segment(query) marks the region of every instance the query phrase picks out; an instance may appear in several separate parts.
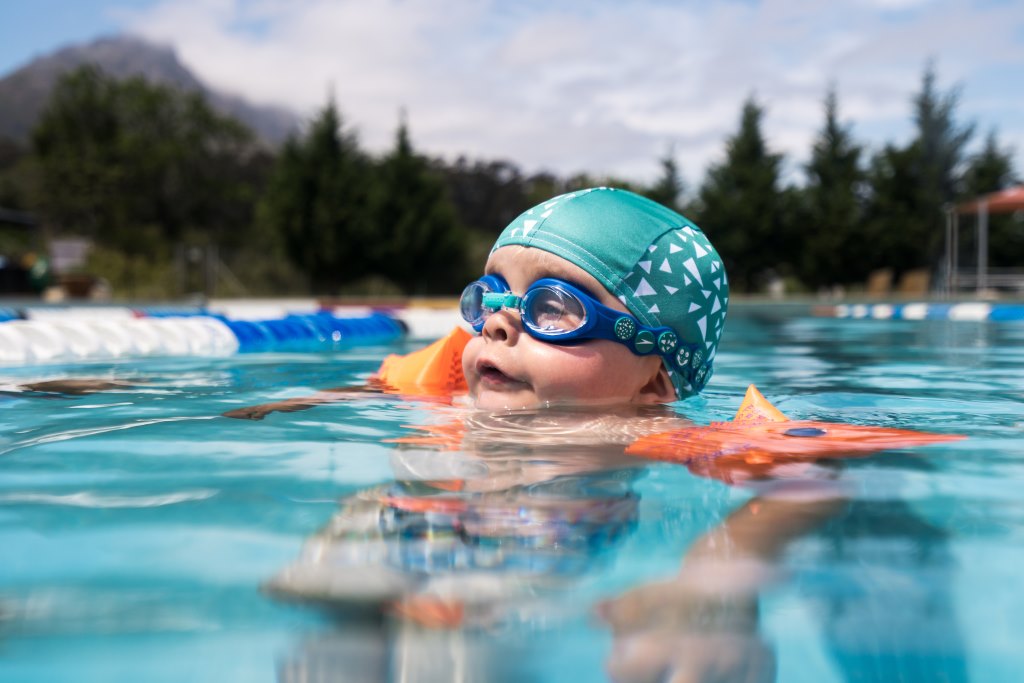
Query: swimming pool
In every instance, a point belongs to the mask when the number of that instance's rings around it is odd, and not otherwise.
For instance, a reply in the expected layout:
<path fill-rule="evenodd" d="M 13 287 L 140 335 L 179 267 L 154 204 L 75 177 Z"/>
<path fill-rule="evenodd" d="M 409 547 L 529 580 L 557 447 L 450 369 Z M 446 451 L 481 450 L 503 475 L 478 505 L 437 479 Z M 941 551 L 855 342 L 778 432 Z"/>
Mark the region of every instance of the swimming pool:
<path fill-rule="evenodd" d="M 540 433 L 536 416 L 501 420 L 490 456 L 486 437 L 475 455 L 389 440 L 410 435 L 407 425 L 446 425 L 452 416 L 446 406 L 370 396 L 248 422 L 220 417 L 227 410 L 361 382 L 386 354 L 414 348 L 397 343 L 355 347 L 338 354 L 254 354 L 212 359 L 154 358 L 0 370 L 3 385 L 61 376 L 121 379 L 131 386 L 78 397 L 5 393 L 0 404 L 0 681 L 600 680 L 644 644 L 619 640 L 593 612 L 596 604 L 677 574 L 682 558 L 740 510 L 757 514 L 760 493 L 696 475 L 668 463 L 581 468 L 590 447 L 557 439 L 515 453 L 516 431 Z M 673 655 L 695 662 L 714 650 L 736 654 L 785 681 L 905 680 L 1007 681 L 1024 671 L 1024 597 L 1016 569 L 1024 564 L 1024 323 L 827 319 L 739 309 L 729 323 L 709 390 L 676 410 L 699 423 L 730 418 L 751 381 L 789 416 L 967 434 L 968 441 L 853 460 L 813 476 L 841 486 L 846 500 L 793 540 L 758 588 L 756 627 L 739 639 L 712 619 L 700 638 L 673 638 Z M 457 610 L 427 601 L 379 615 L 376 605 L 412 578 L 438 587 L 448 581 L 471 597 Z M 444 506 L 469 494 L 430 483 L 471 480 L 483 461 L 494 479 L 509 473 L 517 494 L 488 491 L 490 505 L 454 513 Z M 281 573 L 321 561 L 341 578 L 336 586 L 320 576 Z"/>

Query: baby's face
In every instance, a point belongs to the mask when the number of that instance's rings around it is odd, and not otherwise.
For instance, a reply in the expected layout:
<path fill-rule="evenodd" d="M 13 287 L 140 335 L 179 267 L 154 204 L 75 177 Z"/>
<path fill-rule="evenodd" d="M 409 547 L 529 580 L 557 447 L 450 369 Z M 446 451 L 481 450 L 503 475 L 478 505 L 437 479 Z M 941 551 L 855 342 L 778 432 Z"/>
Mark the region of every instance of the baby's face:
<path fill-rule="evenodd" d="M 624 345 L 608 340 L 589 340 L 570 345 L 559 345 L 537 340 L 524 331 L 518 312 L 501 310 L 488 317 L 480 334 L 469 342 L 463 354 L 463 368 L 471 395 L 477 407 L 487 410 L 521 409 L 558 405 L 654 404 L 676 400 L 673 388 L 658 356 L 637 356 Z M 609 307 L 628 313 L 626 308 L 593 277 L 574 264 L 542 250 L 518 246 L 506 246 L 495 251 L 487 261 L 485 273 L 502 275 L 514 293 L 521 294 L 538 279 L 548 277 L 559 278 L 584 288 Z"/>

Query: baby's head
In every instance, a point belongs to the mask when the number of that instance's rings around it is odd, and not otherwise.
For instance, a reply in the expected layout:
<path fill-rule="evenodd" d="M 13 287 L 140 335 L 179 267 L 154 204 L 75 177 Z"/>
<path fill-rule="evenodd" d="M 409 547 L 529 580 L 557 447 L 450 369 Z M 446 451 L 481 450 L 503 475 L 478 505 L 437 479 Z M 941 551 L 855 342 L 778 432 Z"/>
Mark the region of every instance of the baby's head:
<path fill-rule="evenodd" d="M 567 193 L 531 208 L 513 221 L 499 236 L 485 265 L 485 277 L 465 289 L 462 302 L 463 316 L 480 331 L 465 348 L 462 366 L 476 406 L 487 409 L 516 409 L 558 404 L 648 404 L 669 402 L 698 393 L 708 381 L 725 318 L 729 294 L 727 278 L 720 257 L 700 229 L 684 217 L 651 200 L 621 189 L 599 188 Z"/>

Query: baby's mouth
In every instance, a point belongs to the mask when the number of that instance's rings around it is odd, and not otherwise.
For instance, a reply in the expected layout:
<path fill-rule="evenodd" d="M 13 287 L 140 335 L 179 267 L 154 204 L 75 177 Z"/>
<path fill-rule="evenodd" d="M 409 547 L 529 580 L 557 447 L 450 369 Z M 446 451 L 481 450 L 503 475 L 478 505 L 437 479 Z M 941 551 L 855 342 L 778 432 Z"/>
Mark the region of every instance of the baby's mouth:
<path fill-rule="evenodd" d="M 506 374 L 496 366 L 488 362 L 484 361 L 478 365 L 478 372 L 481 382 L 486 388 L 499 389 L 523 384 L 523 382 L 512 377 Z"/>

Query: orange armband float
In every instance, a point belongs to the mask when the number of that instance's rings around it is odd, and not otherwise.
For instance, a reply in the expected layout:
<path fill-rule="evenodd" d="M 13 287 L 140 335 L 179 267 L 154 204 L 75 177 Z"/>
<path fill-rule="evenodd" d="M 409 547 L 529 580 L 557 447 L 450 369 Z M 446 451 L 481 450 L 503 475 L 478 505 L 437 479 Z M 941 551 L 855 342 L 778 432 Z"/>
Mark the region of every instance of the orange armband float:
<path fill-rule="evenodd" d="M 468 389 L 462 369 L 462 353 L 472 334 L 457 326 L 446 336 L 420 350 L 404 355 L 393 354 L 386 357 L 375 375 L 375 380 L 383 385 L 386 389 L 400 394 L 435 396 L 444 396 L 464 392 Z"/>
<path fill-rule="evenodd" d="M 733 421 L 714 422 L 707 426 L 686 428 L 653 434 L 639 439 L 626 448 L 627 453 L 648 458 L 683 463 L 694 473 L 730 482 L 766 477 L 779 465 L 794 463 L 808 463 L 823 459 L 862 457 L 870 453 L 890 449 L 927 445 L 964 439 L 962 435 L 935 434 L 901 429 L 811 421 L 791 421 L 770 402 L 751 384 Z"/>

